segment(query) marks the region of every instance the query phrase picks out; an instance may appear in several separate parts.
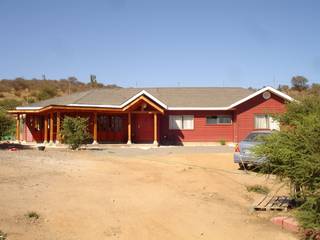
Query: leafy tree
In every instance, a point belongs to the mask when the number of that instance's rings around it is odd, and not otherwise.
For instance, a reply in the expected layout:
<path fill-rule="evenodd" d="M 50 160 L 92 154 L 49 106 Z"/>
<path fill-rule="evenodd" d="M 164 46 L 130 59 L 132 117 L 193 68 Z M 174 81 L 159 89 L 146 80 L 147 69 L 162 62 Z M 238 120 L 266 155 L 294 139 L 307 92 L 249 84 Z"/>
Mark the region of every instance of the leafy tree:
<path fill-rule="evenodd" d="M 262 172 L 274 174 L 284 181 L 288 182 L 291 187 L 293 197 L 302 205 L 298 208 L 297 215 L 303 226 L 307 227 L 311 226 L 320 230 L 320 222 L 319 218 L 320 214 L 320 145 L 320 95 L 317 96 L 309 96 L 299 102 L 293 102 L 288 104 L 286 113 L 278 117 L 282 127 L 281 131 L 273 134 L 264 139 L 264 143 L 256 147 L 255 152 L 259 157 L 266 157 L 266 161 L 262 166 Z"/>
<path fill-rule="evenodd" d="M 1 108 L 0 109 L 0 137 L 1 139 L 6 136 L 12 136 L 15 130 L 15 123 L 13 118 L 7 114 L 5 110 Z"/>
<path fill-rule="evenodd" d="M 294 76 L 294 78 L 293 76 L 291 80 L 292 88 L 292 89 L 300 91 L 306 90 L 308 87 L 308 79 L 302 76 Z"/>
<path fill-rule="evenodd" d="M 88 118 L 74 117 L 70 117 L 66 116 L 63 121 L 62 127 L 62 131 L 61 132 L 65 143 L 70 144 L 68 145 L 72 148 L 70 149 L 76 149 L 78 148 L 92 137 L 88 131 Z"/>

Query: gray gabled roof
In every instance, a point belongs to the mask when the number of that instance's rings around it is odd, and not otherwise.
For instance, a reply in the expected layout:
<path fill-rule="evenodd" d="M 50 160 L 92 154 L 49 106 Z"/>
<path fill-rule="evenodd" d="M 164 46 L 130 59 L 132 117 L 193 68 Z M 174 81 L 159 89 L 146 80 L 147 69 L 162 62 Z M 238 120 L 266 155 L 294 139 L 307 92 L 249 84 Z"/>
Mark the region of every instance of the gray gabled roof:
<path fill-rule="evenodd" d="M 114 108 L 122 108 L 139 97 L 144 95 L 152 100 L 165 109 L 172 110 L 229 110 L 242 103 L 247 101 L 252 98 L 267 91 L 269 91 L 287 101 L 293 101 L 294 99 L 287 95 L 271 87 L 265 87 L 257 91 L 255 91 L 243 88 L 211 87 L 206 88 L 127 88 L 105 89 L 93 89 L 89 91 L 76 93 L 71 95 L 49 99 L 22 107 L 17 107 L 17 110 L 27 110 L 40 109 L 49 106 L 68 106 L 91 107 Z"/>
<path fill-rule="evenodd" d="M 26 106 L 24 107 L 45 107 L 51 105 L 104 105 L 121 105 L 131 98 L 138 94 L 143 90 L 150 94 L 170 108 L 181 108 L 204 107 L 202 108 L 211 107 L 226 107 L 254 93 L 254 91 L 249 89 L 234 87 L 218 87 L 196 88 L 182 88 L 127 88 L 105 89 L 93 89 L 88 91 L 76 93 L 66 96 L 58 97 L 42 101 Z"/>

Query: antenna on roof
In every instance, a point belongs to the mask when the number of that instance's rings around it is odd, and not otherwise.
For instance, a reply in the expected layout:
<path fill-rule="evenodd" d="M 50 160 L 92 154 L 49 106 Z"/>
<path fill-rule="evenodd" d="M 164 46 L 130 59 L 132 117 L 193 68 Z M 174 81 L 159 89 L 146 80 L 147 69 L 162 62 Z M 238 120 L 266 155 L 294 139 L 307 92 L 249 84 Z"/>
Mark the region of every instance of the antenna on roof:
<path fill-rule="evenodd" d="M 273 87 L 276 88 L 276 78 L 274 74 L 273 79 Z"/>

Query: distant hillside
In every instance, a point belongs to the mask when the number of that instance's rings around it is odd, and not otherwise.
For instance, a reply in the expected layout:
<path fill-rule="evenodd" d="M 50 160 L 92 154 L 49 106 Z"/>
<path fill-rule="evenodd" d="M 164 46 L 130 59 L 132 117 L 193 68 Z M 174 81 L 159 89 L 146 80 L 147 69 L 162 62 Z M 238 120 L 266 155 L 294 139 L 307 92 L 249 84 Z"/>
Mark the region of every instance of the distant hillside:
<path fill-rule="evenodd" d="M 0 106 L 1 106 L 7 109 L 12 109 L 19 105 L 24 105 L 38 101 L 44 100 L 49 98 L 71 94 L 76 92 L 88 90 L 94 88 L 120 88 L 116 85 L 105 85 L 97 82 L 91 83 L 84 83 L 79 81 L 74 77 L 68 77 L 70 78 L 57 80 L 51 79 L 49 80 L 31 79 L 18 78 L 10 80 L 11 79 L 4 79 L 0 80 Z"/>

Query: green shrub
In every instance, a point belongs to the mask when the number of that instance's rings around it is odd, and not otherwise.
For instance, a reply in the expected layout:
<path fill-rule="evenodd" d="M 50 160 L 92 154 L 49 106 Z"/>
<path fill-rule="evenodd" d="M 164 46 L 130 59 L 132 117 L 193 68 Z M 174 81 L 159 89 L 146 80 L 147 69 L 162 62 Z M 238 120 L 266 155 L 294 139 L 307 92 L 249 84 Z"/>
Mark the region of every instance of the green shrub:
<path fill-rule="evenodd" d="M 25 215 L 28 219 L 36 220 L 40 218 L 40 216 L 37 212 L 33 211 L 29 212 Z"/>
<path fill-rule="evenodd" d="M 298 219 L 301 223 L 304 228 L 310 228 L 318 230 L 320 230 L 320 197 L 308 197 L 306 201 L 299 207 L 297 212 L 296 215 Z"/>
<path fill-rule="evenodd" d="M 270 191 L 268 187 L 260 185 L 252 185 L 250 186 L 246 186 L 248 192 L 253 192 L 261 194 L 268 194 Z"/>
<path fill-rule="evenodd" d="M 37 98 L 39 101 L 49 99 L 54 97 L 57 96 L 58 92 L 57 93 L 57 88 L 55 87 L 51 87 L 45 86 L 47 87 L 42 88 L 38 94 L 37 93 Z"/>
<path fill-rule="evenodd" d="M 6 240 L 7 238 L 7 234 L 0 230 L 0 240 Z"/>
<path fill-rule="evenodd" d="M 69 145 L 71 149 L 76 149 L 80 147 L 83 144 L 91 138 L 90 134 L 88 131 L 88 118 L 74 117 L 70 117 L 66 116 L 63 121 L 61 134 L 62 132 L 64 142 Z"/>
<path fill-rule="evenodd" d="M 0 108 L 0 139 L 1 139 L 5 137 L 13 136 L 15 131 L 15 122 L 12 116 L 8 115 L 5 110 L 4 110 Z"/>
<path fill-rule="evenodd" d="M 226 141 L 222 139 L 222 140 L 219 141 L 221 145 L 226 145 Z"/>
<path fill-rule="evenodd" d="M 272 134 L 264 139 L 264 144 L 259 145 L 253 150 L 258 157 L 265 157 L 267 160 L 261 165 L 261 172 L 275 174 L 280 180 L 285 181 L 291 186 L 291 193 L 292 197 L 302 204 L 297 210 L 297 216 L 302 226 L 311 226 L 314 228 L 320 228 L 320 222 L 319 220 L 320 212 L 319 202 L 320 196 L 320 108 L 320 96 L 310 96 L 298 102 L 293 102 L 287 105 L 287 112 L 278 118 L 282 126 L 281 131 Z"/>

